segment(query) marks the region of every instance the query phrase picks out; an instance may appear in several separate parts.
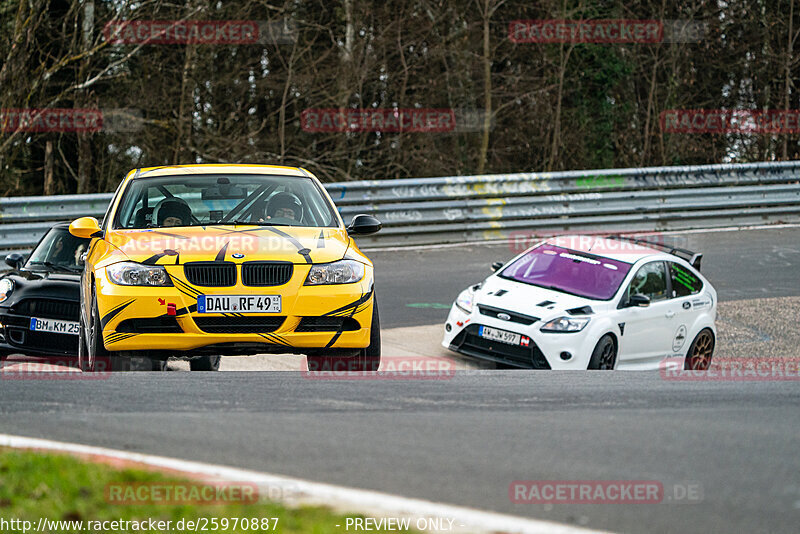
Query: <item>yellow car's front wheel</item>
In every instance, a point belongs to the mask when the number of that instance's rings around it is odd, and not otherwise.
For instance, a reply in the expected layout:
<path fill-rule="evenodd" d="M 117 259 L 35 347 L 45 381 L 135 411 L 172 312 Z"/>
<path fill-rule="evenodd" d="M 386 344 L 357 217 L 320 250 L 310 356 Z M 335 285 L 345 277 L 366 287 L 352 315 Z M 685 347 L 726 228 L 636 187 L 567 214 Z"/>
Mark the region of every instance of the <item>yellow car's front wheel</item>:
<path fill-rule="evenodd" d="M 80 368 L 85 372 L 112 371 L 125 371 L 130 370 L 130 358 L 119 355 L 111 356 L 103 344 L 101 322 L 97 304 L 96 289 L 93 284 L 91 294 L 91 301 L 90 316 L 86 325 L 81 317 L 79 328 L 79 338 L 78 359 Z"/>
<path fill-rule="evenodd" d="M 368 371 L 373 372 L 379 370 L 381 359 L 381 348 L 380 325 L 377 298 L 373 295 L 373 306 L 372 321 L 370 331 L 370 343 L 366 348 L 359 350 L 355 356 L 348 357 L 342 356 L 327 356 L 311 355 L 307 356 L 308 371 L 348 371 L 361 372 Z"/>

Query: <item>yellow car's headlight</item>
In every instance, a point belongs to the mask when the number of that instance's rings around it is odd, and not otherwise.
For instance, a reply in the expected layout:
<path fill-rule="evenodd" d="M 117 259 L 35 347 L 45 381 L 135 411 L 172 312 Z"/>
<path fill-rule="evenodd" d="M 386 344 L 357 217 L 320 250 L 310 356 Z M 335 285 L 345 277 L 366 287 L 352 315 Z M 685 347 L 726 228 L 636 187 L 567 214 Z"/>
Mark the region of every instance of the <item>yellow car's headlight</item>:
<path fill-rule="evenodd" d="M 315 265 L 311 268 L 304 285 L 317 285 L 340 284 L 354 283 L 360 281 L 364 275 L 364 264 L 353 260 L 341 260 L 332 263 Z"/>
<path fill-rule="evenodd" d="M 114 284 L 130 286 L 148 286 L 155 287 L 174 286 L 164 268 L 165 267 L 145 265 L 133 262 L 120 262 L 107 267 L 106 271 L 110 279 Z"/>

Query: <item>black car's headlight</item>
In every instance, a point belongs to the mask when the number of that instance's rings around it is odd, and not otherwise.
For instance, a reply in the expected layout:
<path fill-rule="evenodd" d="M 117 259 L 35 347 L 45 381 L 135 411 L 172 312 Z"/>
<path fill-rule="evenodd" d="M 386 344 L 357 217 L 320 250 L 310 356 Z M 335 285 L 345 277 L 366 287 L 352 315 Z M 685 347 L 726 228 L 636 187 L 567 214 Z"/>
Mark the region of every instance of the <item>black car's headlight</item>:
<path fill-rule="evenodd" d="M 345 284 L 358 282 L 363 278 L 365 270 L 362 263 L 352 260 L 340 260 L 333 263 L 313 265 L 305 281 L 304 285 L 314 285 Z"/>
<path fill-rule="evenodd" d="M 14 284 L 12 280 L 7 278 L 0 279 L 0 302 L 4 302 L 12 293 L 14 288 Z"/>
<path fill-rule="evenodd" d="M 122 262 L 108 266 L 106 269 L 109 278 L 114 284 L 130 286 L 146 286 L 155 287 L 174 286 L 163 266 L 153 266 L 145 265 L 133 262 Z"/>
<path fill-rule="evenodd" d="M 591 319 L 587 317 L 581 317 L 577 318 L 564 316 L 553 319 L 544 324 L 539 330 L 543 332 L 566 333 L 578 332 L 584 329 Z"/>

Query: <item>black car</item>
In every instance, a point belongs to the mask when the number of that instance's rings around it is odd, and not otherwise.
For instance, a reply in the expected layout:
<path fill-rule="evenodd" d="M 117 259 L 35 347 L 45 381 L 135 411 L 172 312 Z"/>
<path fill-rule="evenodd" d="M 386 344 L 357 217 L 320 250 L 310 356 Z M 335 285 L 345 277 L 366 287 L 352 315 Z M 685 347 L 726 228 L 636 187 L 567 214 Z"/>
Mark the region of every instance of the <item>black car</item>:
<path fill-rule="evenodd" d="M 83 270 L 81 256 L 87 249 L 90 240 L 72 236 L 68 230 L 68 224 L 61 223 L 55 225 L 44 235 L 27 260 L 20 254 L 9 254 L 4 261 L 14 270 L 0 276 L 0 357 L 13 353 L 21 353 L 34 356 L 75 356 L 78 346 L 78 323 L 80 288 L 80 275 Z"/>

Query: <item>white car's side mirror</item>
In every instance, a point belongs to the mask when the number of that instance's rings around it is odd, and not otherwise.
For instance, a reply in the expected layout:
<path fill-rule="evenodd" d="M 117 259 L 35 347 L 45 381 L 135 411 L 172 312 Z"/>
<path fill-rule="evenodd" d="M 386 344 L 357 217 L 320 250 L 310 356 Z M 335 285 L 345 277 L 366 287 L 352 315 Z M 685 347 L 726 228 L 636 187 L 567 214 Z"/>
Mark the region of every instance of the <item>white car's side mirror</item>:
<path fill-rule="evenodd" d="M 630 296 L 627 304 L 628 307 L 648 307 L 650 304 L 650 299 L 648 296 L 641 294 L 635 294 Z"/>

